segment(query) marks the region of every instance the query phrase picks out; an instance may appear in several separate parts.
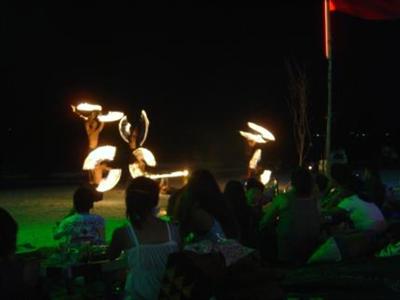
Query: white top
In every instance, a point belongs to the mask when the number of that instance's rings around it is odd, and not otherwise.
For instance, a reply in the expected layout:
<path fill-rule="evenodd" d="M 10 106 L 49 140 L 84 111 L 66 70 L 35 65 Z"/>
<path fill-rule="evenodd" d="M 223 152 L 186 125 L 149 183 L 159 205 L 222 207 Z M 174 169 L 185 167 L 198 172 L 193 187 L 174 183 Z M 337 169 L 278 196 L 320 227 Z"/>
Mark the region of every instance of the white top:
<path fill-rule="evenodd" d="M 128 262 L 128 273 L 125 286 L 126 295 L 125 299 L 144 299 L 149 300 L 158 298 L 161 282 L 164 275 L 169 254 L 178 251 L 177 235 L 175 239 L 172 237 L 170 225 L 166 224 L 168 232 L 168 241 L 163 243 L 151 244 L 140 244 L 133 228 L 129 222 L 128 227 L 128 231 L 131 240 L 134 246 L 126 251 L 125 250 Z"/>
<path fill-rule="evenodd" d="M 95 244 L 100 244 L 104 243 L 104 238 L 105 224 L 104 220 L 101 216 L 89 213 L 85 214 L 76 213 L 62 220 L 58 227 L 56 229 L 54 233 L 54 239 L 65 238 L 66 243 L 72 246 L 86 243 Z"/>
<path fill-rule="evenodd" d="M 338 205 L 338 207 L 344 209 L 350 214 L 350 218 L 354 225 L 355 229 L 362 231 L 366 231 L 370 230 L 380 232 L 386 229 L 386 222 L 384 217 L 382 213 L 378 207 L 373 203 L 367 202 L 361 199 L 356 195 L 351 196 L 343 199 Z"/>

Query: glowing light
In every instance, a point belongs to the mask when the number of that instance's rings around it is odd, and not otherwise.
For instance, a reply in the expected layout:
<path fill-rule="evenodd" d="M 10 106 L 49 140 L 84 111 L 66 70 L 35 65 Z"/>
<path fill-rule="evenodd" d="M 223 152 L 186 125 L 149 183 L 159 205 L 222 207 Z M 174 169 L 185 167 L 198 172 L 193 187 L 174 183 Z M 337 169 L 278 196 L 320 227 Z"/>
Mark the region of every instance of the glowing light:
<path fill-rule="evenodd" d="M 137 177 L 144 176 L 145 176 L 145 174 L 140 168 L 138 164 L 139 163 L 131 163 L 133 164 L 129 164 L 129 170 L 130 174 L 133 179 Z"/>
<path fill-rule="evenodd" d="M 116 185 L 119 181 L 121 177 L 122 170 L 120 169 L 113 169 L 109 170 L 107 177 L 102 179 L 98 185 L 96 189 L 99 192 L 105 192 L 112 189 L 112 188 L 116 186 Z"/>
<path fill-rule="evenodd" d="M 86 103 L 81 103 L 76 106 L 76 110 L 82 112 L 89 112 L 98 111 L 102 111 L 102 106 L 94 104 L 87 103 L 85 102 Z"/>
<path fill-rule="evenodd" d="M 264 185 L 268 184 L 268 183 L 270 180 L 272 172 L 269 170 L 264 170 L 262 174 L 260 176 L 260 180 L 263 184 Z"/>
<path fill-rule="evenodd" d="M 124 115 L 124 113 L 115 111 L 109 111 L 108 113 L 104 115 L 100 115 L 97 117 L 100 122 L 114 122 L 120 120 Z"/>
<path fill-rule="evenodd" d="M 155 157 L 151 151 L 143 147 L 139 147 L 133 151 L 133 155 L 140 161 L 144 161 L 146 164 L 147 165 L 151 167 L 155 167 L 156 165 L 156 161 Z"/>
<path fill-rule="evenodd" d="M 309 168 L 307 169 L 311 171 L 313 167 L 311 166 L 313 165 L 309 165 L 308 167 Z"/>
<path fill-rule="evenodd" d="M 95 149 L 90 152 L 86 158 L 83 165 L 83 170 L 91 170 L 95 169 L 95 166 L 101 162 L 105 160 L 110 160 L 111 162 L 114 158 L 116 153 L 116 147 L 107 145 L 108 146 L 102 146 Z"/>
<path fill-rule="evenodd" d="M 142 146 L 147 138 L 149 127 L 149 125 L 150 123 L 146 113 L 143 109 L 141 112 L 141 118 L 144 122 L 144 133 L 141 143 L 140 141 L 140 146 Z"/>
<path fill-rule="evenodd" d="M 261 149 L 257 149 L 254 153 L 250 161 L 249 162 L 249 168 L 252 169 L 256 169 L 256 168 L 258 164 L 261 159 L 262 152 Z"/>
<path fill-rule="evenodd" d="M 146 176 L 154 180 L 158 179 L 167 178 L 188 177 L 187 176 L 189 175 L 189 171 L 188 170 L 185 170 L 181 171 L 177 171 L 169 173 L 161 174 L 154 174 L 148 175 Z"/>
<path fill-rule="evenodd" d="M 263 127 L 252 122 L 249 122 L 247 123 L 249 127 L 258 133 L 261 134 L 262 138 L 266 140 L 275 141 L 275 137 L 274 136 L 270 131 Z"/>
<path fill-rule="evenodd" d="M 247 132 L 241 131 L 239 131 L 240 134 L 247 139 L 247 140 L 252 141 L 256 143 L 266 143 L 267 141 L 263 139 L 263 137 L 259 134 L 255 134 Z"/>
<path fill-rule="evenodd" d="M 128 116 L 125 116 L 121 118 L 119 124 L 119 131 L 121 136 L 125 142 L 129 143 L 129 141 L 131 133 L 131 124 L 128 122 L 127 117 Z"/>

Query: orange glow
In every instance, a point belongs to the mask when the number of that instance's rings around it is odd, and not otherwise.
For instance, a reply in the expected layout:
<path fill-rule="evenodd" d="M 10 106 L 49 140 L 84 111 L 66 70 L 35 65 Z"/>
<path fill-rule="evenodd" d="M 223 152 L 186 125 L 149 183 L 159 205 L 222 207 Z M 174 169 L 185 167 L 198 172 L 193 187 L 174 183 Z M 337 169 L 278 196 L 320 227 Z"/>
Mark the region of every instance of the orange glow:
<path fill-rule="evenodd" d="M 330 10 L 335 10 L 335 7 L 333 2 L 328 0 L 324 0 L 324 30 L 325 50 L 325 55 L 328 60 L 331 56 L 330 37 Z"/>

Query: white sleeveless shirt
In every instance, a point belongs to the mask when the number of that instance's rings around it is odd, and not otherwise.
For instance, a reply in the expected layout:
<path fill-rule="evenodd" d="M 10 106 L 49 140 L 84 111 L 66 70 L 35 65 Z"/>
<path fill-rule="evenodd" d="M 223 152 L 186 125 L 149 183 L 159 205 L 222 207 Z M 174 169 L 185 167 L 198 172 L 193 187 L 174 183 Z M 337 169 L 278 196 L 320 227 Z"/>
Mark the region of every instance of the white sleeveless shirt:
<path fill-rule="evenodd" d="M 128 272 L 125 285 L 126 299 L 147 299 L 158 299 L 162 279 L 164 275 L 169 254 L 178 251 L 177 237 L 173 238 L 172 235 L 170 225 L 166 223 L 168 234 L 168 241 L 162 243 L 152 244 L 140 244 L 133 228 L 129 222 L 128 227 L 128 232 L 131 240 L 134 246 L 131 248 L 125 251 L 128 262 Z"/>

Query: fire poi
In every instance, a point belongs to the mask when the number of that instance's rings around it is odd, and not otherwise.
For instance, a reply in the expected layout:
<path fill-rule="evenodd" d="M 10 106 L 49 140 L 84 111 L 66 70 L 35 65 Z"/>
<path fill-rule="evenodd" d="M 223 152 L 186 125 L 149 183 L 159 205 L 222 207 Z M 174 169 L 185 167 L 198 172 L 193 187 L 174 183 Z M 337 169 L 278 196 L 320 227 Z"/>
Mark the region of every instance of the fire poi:
<path fill-rule="evenodd" d="M 252 154 L 248 166 L 248 172 L 247 176 L 250 177 L 257 175 L 257 168 L 262 156 L 262 151 L 260 148 L 254 149 L 257 144 L 265 144 L 270 141 L 275 141 L 275 137 L 270 131 L 263 127 L 253 122 L 248 122 L 247 124 L 249 128 L 253 130 L 254 132 L 239 131 L 240 135 L 244 137 L 247 140 L 248 144 L 252 151 Z M 271 174 L 267 172 L 269 170 L 265 170 L 261 175 L 264 176 L 259 180 L 268 182 Z"/>
<path fill-rule="evenodd" d="M 177 171 L 164 174 L 151 174 L 146 171 L 147 167 L 155 167 L 157 163 L 154 155 L 149 149 L 142 147 L 148 136 L 150 122 L 145 111 L 142 109 L 139 120 L 131 124 L 127 117 L 123 112 L 113 111 L 109 111 L 105 114 L 102 113 L 103 109 L 101 105 L 84 102 L 75 106 L 71 105 L 72 111 L 85 120 L 85 126 L 89 137 L 90 152 L 85 159 L 83 165 L 82 169 L 91 172 L 91 184 L 95 185 L 97 191 L 102 192 L 110 190 L 116 186 L 121 178 L 122 170 L 117 168 L 110 168 L 107 163 L 113 161 L 117 150 L 115 146 L 108 145 L 104 146 L 97 146 L 98 142 L 98 137 L 104 123 L 119 121 L 118 128 L 121 137 L 129 146 L 135 161 L 128 166 L 131 177 L 146 176 L 155 180 L 159 179 L 179 177 L 186 177 L 190 173 L 186 170 L 182 171 Z M 89 136 L 89 130 L 91 125 L 86 124 L 86 123 L 95 121 L 100 125 L 93 126 L 97 128 L 94 137 Z M 91 141 L 92 137 L 96 141 Z"/>

